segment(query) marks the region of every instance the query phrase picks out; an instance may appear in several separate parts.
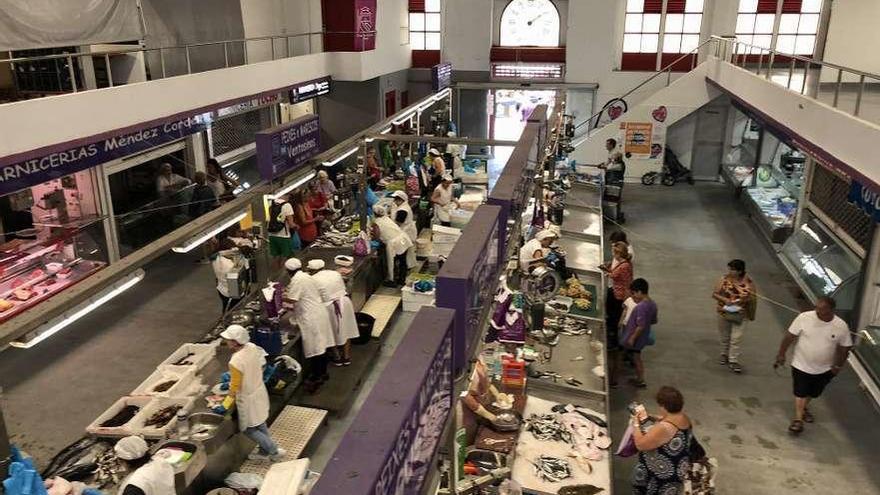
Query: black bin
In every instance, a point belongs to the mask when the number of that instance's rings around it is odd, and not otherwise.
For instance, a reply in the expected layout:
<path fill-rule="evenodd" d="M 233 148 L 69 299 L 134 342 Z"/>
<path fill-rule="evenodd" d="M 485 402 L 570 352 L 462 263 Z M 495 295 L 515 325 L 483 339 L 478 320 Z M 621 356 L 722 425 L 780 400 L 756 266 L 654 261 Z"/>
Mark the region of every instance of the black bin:
<path fill-rule="evenodd" d="M 369 342 L 372 337 L 372 334 L 375 322 L 375 318 L 369 314 L 358 312 L 356 314 L 356 320 L 359 332 L 359 337 L 352 340 L 355 345 L 363 345 Z"/>

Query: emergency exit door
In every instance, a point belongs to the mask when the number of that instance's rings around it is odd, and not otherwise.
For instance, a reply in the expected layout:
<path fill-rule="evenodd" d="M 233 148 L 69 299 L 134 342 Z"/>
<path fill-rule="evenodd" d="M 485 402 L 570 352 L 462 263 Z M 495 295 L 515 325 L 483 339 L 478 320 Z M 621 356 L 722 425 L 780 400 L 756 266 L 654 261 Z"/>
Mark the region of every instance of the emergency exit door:
<path fill-rule="evenodd" d="M 395 114 L 397 110 L 396 102 L 397 96 L 396 90 L 392 90 L 385 93 L 385 118 L 388 118 Z"/>

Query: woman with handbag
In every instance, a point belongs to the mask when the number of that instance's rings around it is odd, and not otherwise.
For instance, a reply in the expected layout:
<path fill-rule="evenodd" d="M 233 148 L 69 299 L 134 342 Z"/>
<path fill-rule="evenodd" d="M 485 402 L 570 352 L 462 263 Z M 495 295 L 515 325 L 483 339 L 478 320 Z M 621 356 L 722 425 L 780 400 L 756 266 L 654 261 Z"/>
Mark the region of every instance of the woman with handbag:
<path fill-rule="evenodd" d="M 755 317 L 756 293 L 754 283 L 746 273 L 746 266 L 744 260 L 734 259 L 728 263 L 728 273 L 721 278 L 713 293 L 713 298 L 717 301 L 718 326 L 721 348 L 719 364 L 726 366 L 734 373 L 742 373 L 743 369 L 739 361 L 741 341 L 748 321 L 753 321 Z"/>
<path fill-rule="evenodd" d="M 638 452 L 638 460 L 633 472 L 632 485 L 634 494 L 659 495 L 668 495 L 684 494 L 684 484 L 690 472 L 694 448 L 699 444 L 694 440 L 690 418 L 683 412 L 684 400 L 680 391 L 672 387 L 664 386 L 657 391 L 656 401 L 660 409 L 659 416 L 649 416 L 643 406 L 636 407 L 630 419 L 633 430 L 632 438 Z"/>
<path fill-rule="evenodd" d="M 627 244 L 622 242 L 613 242 L 612 247 L 612 261 L 598 267 L 611 279 L 607 290 L 605 302 L 608 349 L 613 355 L 611 360 L 612 366 L 610 377 L 610 386 L 616 388 L 620 357 L 618 353 L 618 335 L 617 331 L 623 310 L 623 303 L 630 295 L 630 285 L 633 281 L 634 275 Z"/>

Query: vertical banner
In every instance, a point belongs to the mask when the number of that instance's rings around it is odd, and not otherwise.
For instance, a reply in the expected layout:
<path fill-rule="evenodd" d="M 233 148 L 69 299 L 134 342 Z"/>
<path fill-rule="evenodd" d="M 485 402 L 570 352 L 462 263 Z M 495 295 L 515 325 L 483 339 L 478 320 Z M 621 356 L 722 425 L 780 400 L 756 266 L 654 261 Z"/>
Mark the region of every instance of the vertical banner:
<path fill-rule="evenodd" d="M 356 0 L 355 5 L 355 31 L 356 35 L 355 44 L 355 51 L 366 51 L 375 49 L 376 39 L 377 13 L 377 0 Z"/>

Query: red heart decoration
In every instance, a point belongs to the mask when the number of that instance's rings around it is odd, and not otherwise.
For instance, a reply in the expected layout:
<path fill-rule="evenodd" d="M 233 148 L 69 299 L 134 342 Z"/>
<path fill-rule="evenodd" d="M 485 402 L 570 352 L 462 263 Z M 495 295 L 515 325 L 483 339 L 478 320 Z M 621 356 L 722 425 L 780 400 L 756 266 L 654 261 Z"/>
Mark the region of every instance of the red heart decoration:
<path fill-rule="evenodd" d="M 623 114 L 623 108 L 619 106 L 612 106 L 608 108 L 608 114 L 611 119 L 611 120 L 615 120 Z"/>
<path fill-rule="evenodd" d="M 666 120 L 668 115 L 668 111 L 665 106 L 661 106 L 652 111 L 652 117 L 657 121 L 662 123 Z"/>

